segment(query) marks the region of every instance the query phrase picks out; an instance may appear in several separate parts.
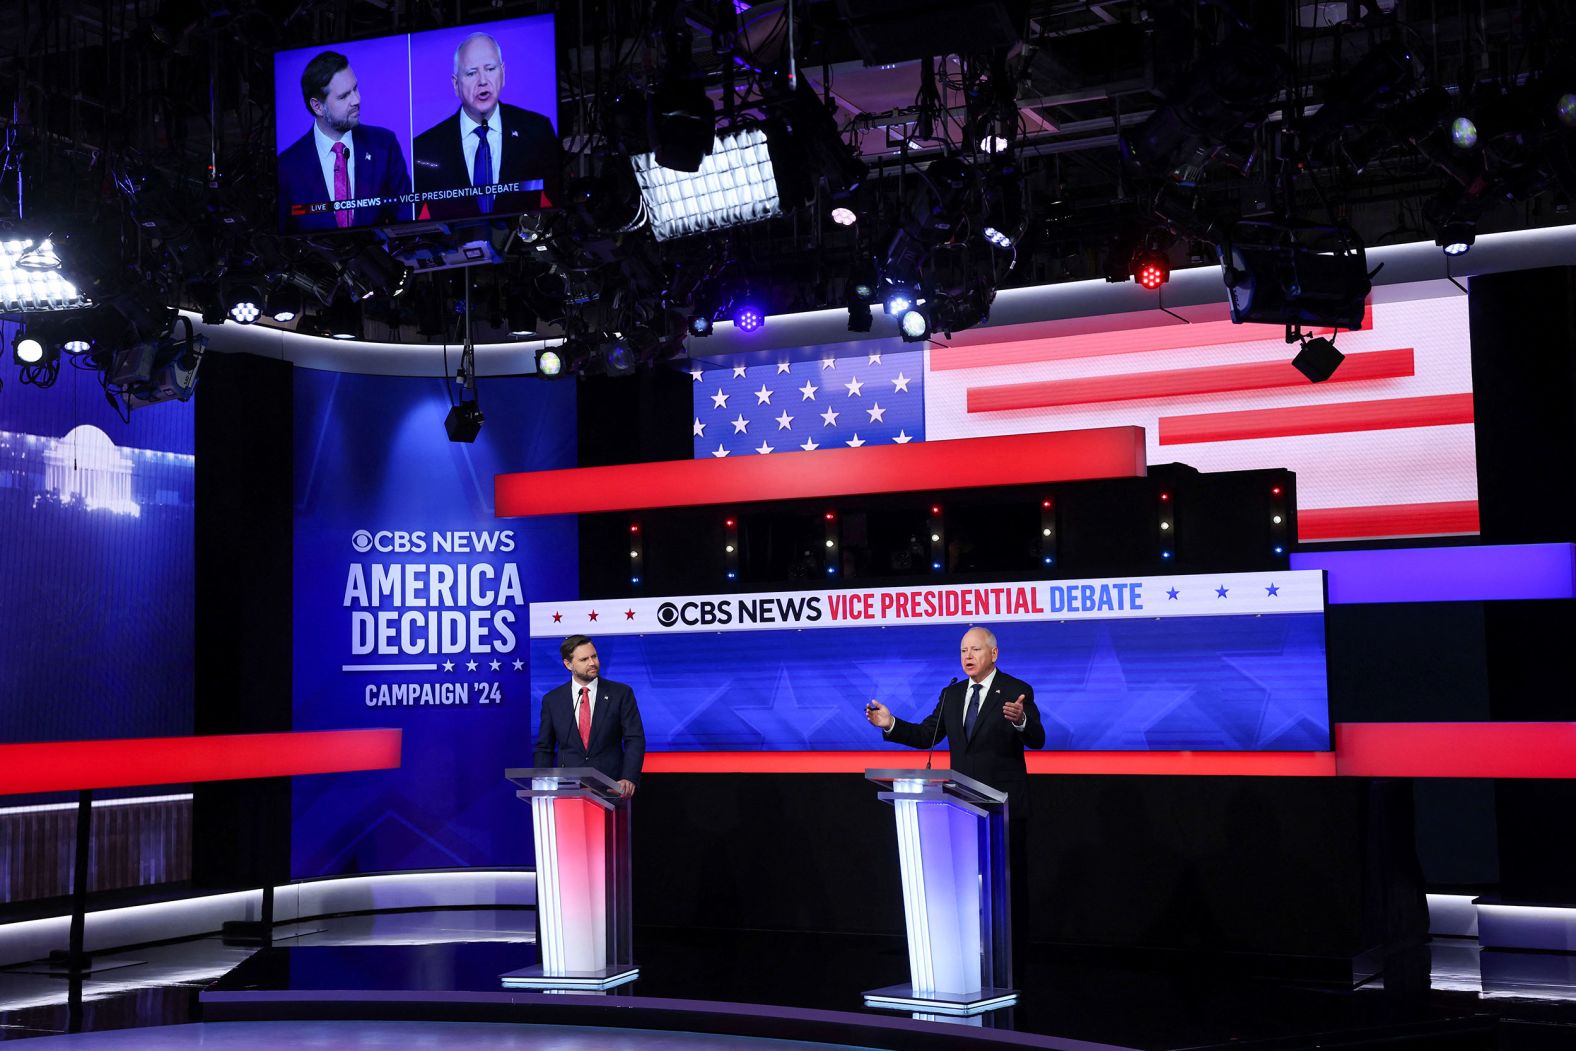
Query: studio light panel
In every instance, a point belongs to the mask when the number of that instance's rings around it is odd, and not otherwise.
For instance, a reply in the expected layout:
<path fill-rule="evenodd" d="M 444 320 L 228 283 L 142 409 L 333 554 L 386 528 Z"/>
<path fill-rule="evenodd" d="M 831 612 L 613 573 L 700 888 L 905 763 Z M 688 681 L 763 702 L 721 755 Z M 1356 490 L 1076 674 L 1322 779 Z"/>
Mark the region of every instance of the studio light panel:
<path fill-rule="evenodd" d="M 759 221 L 782 215 L 780 196 L 765 132 L 758 128 L 748 128 L 717 136 L 712 153 L 703 160 L 699 171 L 691 173 L 659 167 L 653 153 L 637 155 L 633 160 L 641 192 L 650 214 L 652 228 L 658 241 Z"/>

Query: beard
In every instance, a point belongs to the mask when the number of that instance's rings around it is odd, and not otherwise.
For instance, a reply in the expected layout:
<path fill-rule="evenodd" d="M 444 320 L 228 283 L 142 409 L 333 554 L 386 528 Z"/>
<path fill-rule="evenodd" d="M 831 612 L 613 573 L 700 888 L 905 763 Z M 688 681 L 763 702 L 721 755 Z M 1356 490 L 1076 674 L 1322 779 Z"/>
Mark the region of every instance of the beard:
<path fill-rule="evenodd" d="M 333 131 L 341 133 L 352 130 L 359 125 L 359 114 L 351 115 L 347 112 L 343 117 L 337 118 L 330 115 L 324 118 Z"/>

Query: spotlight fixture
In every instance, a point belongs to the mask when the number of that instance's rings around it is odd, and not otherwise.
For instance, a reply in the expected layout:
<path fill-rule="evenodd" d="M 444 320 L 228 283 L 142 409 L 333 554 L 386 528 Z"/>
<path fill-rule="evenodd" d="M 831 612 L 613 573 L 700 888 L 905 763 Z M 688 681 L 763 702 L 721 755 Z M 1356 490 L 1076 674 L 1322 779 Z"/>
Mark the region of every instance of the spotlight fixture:
<path fill-rule="evenodd" d="M 1011 235 L 993 226 L 986 226 L 983 231 L 986 241 L 995 247 L 1005 250 L 1011 250 L 1015 241 Z"/>
<path fill-rule="evenodd" d="M 747 127 L 716 136 L 711 153 L 703 158 L 696 173 L 677 171 L 660 165 L 654 153 L 638 154 L 632 160 L 643 201 L 649 211 L 653 233 L 658 241 L 774 218 L 782 214 L 782 202 L 766 131 L 758 127 Z"/>
<path fill-rule="evenodd" d="M 1441 225 L 1435 244 L 1441 248 L 1446 256 L 1454 257 L 1466 254 L 1475 242 L 1475 225 L 1472 221 L 1454 220 Z"/>
<path fill-rule="evenodd" d="M 1566 93 L 1560 96 L 1556 102 L 1556 115 L 1560 123 L 1566 127 L 1576 127 L 1576 94 Z"/>
<path fill-rule="evenodd" d="M 452 406 L 445 419 L 444 425 L 449 441 L 459 443 L 472 443 L 476 440 L 485 418 L 476 401 L 462 401 Z"/>
<path fill-rule="evenodd" d="M 58 269 L 59 259 L 55 259 L 56 269 L 32 264 L 34 260 L 41 260 L 42 244 L 36 249 L 32 240 L 0 241 L 0 312 L 24 312 L 73 309 L 90 304 L 88 298 L 79 291 L 73 283 L 65 279 Z M 51 245 L 48 256 L 55 256 Z"/>
<path fill-rule="evenodd" d="M 270 293 L 267 297 L 264 312 L 275 322 L 286 323 L 294 320 L 299 316 L 302 305 L 302 296 L 300 290 L 292 286 L 284 286 Z"/>
<path fill-rule="evenodd" d="M 265 300 L 257 288 L 249 283 L 239 283 L 226 286 L 224 295 L 227 318 L 244 325 L 252 324 L 262 316 Z"/>
<path fill-rule="evenodd" d="M 359 339 L 361 334 L 362 311 L 360 303 L 341 295 L 331 304 L 319 313 L 318 320 L 326 334 L 335 339 L 346 340 Z"/>
<path fill-rule="evenodd" d="M 507 311 L 507 325 L 511 336 L 521 337 L 533 334 L 537 331 L 538 319 L 537 315 L 528 302 L 518 296 L 510 300 Z"/>
<path fill-rule="evenodd" d="M 888 291 L 884 303 L 885 313 L 891 316 L 901 316 L 915 306 L 915 296 L 908 289 L 901 287 L 895 287 Z"/>
<path fill-rule="evenodd" d="M 904 342 L 920 342 L 929 338 L 931 334 L 931 326 L 930 321 L 923 309 L 916 307 L 910 307 L 901 314 L 899 320 L 900 333 Z"/>
<path fill-rule="evenodd" d="M 702 314 L 688 316 L 686 323 L 686 328 L 689 335 L 699 337 L 706 337 L 712 334 L 714 325 L 711 316 Z"/>
<path fill-rule="evenodd" d="M 1367 297 L 1372 287 L 1363 244 L 1351 228 L 1245 220 L 1236 222 L 1219 248 L 1224 282 L 1227 289 L 1233 324 L 1256 323 L 1317 326 L 1353 329 L 1361 327 Z"/>
<path fill-rule="evenodd" d="M 1458 115 L 1450 122 L 1449 129 L 1452 146 L 1463 152 L 1470 151 L 1478 145 L 1479 139 L 1479 133 L 1477 125 L 1471 117 L 1464 115 Z"/>
<path fill-rule="evenodd" d="M 746 302 L 736 307 L 733 313 L 733 320 L 736 327 L 741 331 L 748 333 L 752 333 L 762 328 L 765 323 L 765 312 L 752 303 Z"/>
<path fill-rule="evenodd" d="M 1317 337 L 1305 341 L 1291 364 L 1312 382 L 1317 383 L 1322 382 L 1330 378 L 1342 362 L 1345 355 L 1338 351 L 1330 339 L 1323 337 Z"/>
<path fill-rule="evenodd" d="M 563 359 L 559 351 L 549 348 L 543 348 L 537 352 L 535 362 L 535 370 L 537 375 L 546 378 L 558 378 L 563 374 L 564 368 Z"/>
<path fill-rule="evenodd" d="M 1149 290 L 1156 290 L 1168 282 L 1170 274 L 1169 259 L 1162 253 L 1152 249 L 1141 249 L 1134 253 L 1130 265 L 1131 274 L 1140 286 Z"/>
<path fill-rule="evenodd" d="M 873 323 L 872 312 L 868 303 L 852 301 L 848 305 L 848 331 L 857 333 L 870 332 Z"/>
<path fill-rule="evenodd" d="M 852 209 L 845 206 L 831 208 L 830 217 L 834 223 L 843 226 L 853 226 L 857 221 L 857 215 Z"/>
<path fill-rule="evenodd" d="M 46 356 L 46 345 L 39 337 L 24 329 L 19 329 L 13 339 L 13 362 L 20 366 L 35 366 L 43 363 Z"/>

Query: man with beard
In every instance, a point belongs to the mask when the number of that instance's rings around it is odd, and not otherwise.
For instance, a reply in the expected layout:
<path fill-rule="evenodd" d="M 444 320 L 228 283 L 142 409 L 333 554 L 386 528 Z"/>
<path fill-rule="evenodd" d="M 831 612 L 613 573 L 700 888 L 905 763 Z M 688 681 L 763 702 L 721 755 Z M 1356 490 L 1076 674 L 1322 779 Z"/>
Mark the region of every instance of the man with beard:
<path fill-rule="evenodd" d="M 451 86 L 460 103 L 459 110 L 415 137 L 413 151 L 416 190 L 420 192 L 518 184 L 514 192 L 435 199 L 419 203 L 419 217 L 440 220 L 530 210 L 549 206 L 557 200 L 561 166 L 560 143 L 551 123 L 545 115 L 501 102 L 505 69 L 498 42 L 491 35 L 477 32 L 464 39 L 455 51 Z"/>
<path fill-rule="evenodd" d="M 411 206 L 390 201 L 375 206 L 309 211 L 306 206 L 322 203 L 396 197 L 410 192 L 410 177 L 399 141 L 390 130 L 360 123 L 361 100 L 357 78 L 346 56 L 327 50 L 311 59 L 301 76 L 302 99 L 315 119 L 310 130 L 278 156 L 278 207 L 283 231 L 296 232 L 382 225 L 411 219 Z"/>

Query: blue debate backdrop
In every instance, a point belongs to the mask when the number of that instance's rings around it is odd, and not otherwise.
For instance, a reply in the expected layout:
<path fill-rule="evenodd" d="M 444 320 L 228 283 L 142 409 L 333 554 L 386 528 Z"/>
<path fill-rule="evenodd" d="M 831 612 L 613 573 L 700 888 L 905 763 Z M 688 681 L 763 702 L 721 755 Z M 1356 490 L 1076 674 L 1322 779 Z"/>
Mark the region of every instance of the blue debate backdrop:
<path fill-rule="evenodd" d="M 96 373 L 78 369 L 65 359 L 54 387 L 41 390 L 8 373 L 0 405 L 0 666 L 0 741 L 18 742 L 190 734 L 193 715 L 193 632 L 194 422 L 190 405 L 166 404 L 139 409 L 124 421 L 106 401 Z M 16 326 L 0 324 L 0 345 L 9 349 Z"/>
<path fill-rule="evenodd" d="M 522 378 L 485 380 L 480 391 L 487 419 L 475 444 L 449 443 L 442 423 L 450 405 L 443 380 L 350 375 L 297 369 L 295 382 L 294 729 L 303 730 L 392 727 L 404 730 L 403 764 L 400 770 L 297 778 L 294 783 L 292 865 L 295 878 L 384 870 L 530 864 L 532 857 L 528 812 L 501 776 L 505 767 L 530 765 L 533 698 L 526 612 L 528 602 L 578 588 L 575 518 L 495 519 L 492 481 L 497 473 L 575 465 L 575 386 Z"/>
<path fill-rule="evenodd" d="M 538 694 L 566 678 L 556 659 L 556 642 L 566 631 L 581 630 L 596 637 L 604 675 L 635 688 L 651 751 L 862 751 L 887 747 L 862 712 L 867 699 L 879 698 L 903 719 L 922 720 L 935 706 L 938 693 L 959 671 L 959 641 L 969 623 L 986 624 L 999 635 L 1001 668 L 1035 686 L 1050 750 L 1327 750 L 1331 748 L 1321 572 L 1283 572 L 896 588 L 549 602 L 532 607 L 533 686 Z"/>

